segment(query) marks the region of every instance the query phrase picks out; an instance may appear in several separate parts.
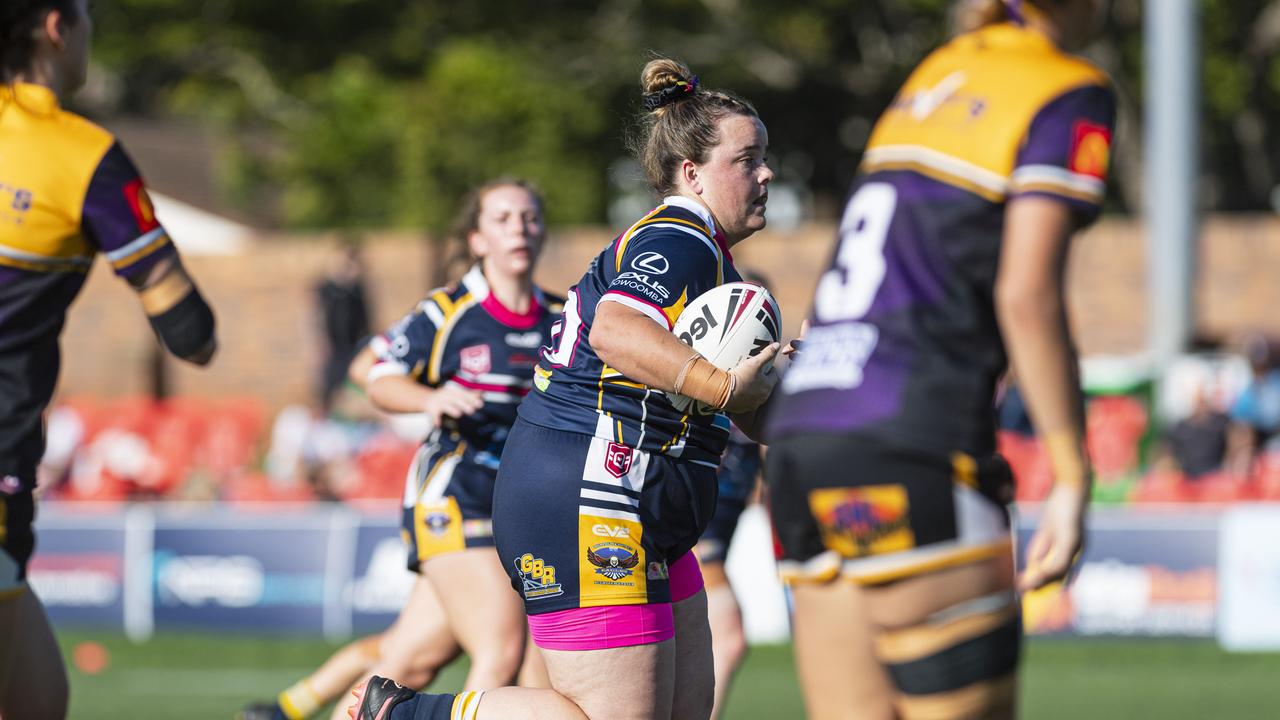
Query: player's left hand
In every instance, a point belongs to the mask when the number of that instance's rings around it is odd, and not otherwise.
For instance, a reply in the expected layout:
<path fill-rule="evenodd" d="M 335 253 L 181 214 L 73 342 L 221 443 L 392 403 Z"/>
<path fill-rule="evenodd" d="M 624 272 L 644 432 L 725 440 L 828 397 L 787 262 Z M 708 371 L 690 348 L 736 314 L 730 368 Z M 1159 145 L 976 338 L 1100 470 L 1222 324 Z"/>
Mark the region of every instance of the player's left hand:
<path fill-rule="evenodd" d="M 1059 482 L 1054 485 L 1042 507 L 1042 513 L 1037 527 L 1026 549 L 1025 566 L 1017 581 L 1018 590 L 1028 592 L 1065 578 L 1082 549 L 1085 512 L 1087 508 L 1090 487 L 1088 483 Z"/>
<path fill-rule="evenodd" d="M 784 357 L 791 358 L 795 355 L 800 352 L 806 335 L 809 329 L 809 321 L 806 319 L 802 321 L 800 332 L 797 338 L 790 341 L 785 348 L 782 349 L 781 354 Z"/>

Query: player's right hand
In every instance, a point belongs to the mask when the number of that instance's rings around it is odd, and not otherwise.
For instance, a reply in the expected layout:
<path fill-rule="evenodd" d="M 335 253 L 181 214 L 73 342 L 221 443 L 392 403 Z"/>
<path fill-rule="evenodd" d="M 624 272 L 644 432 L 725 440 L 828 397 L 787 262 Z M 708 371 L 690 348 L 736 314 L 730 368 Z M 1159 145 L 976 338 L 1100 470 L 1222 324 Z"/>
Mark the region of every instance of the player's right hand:
<path fill-rule="evenodd" d="M 728 372 L 736 380 L 724 408 L 725 411 L 732 414 L 752 412 L 766 402 L 778 381 L 778 373 L 772 371 L 772 362 L 779 352 L 780 345 L 775 342 L 765 348 L 755 356 L 749 357 Z"/>
<path fill-rule="evenodd" d="M 430 416 L 435 424 L 439 425 L 444 417 L 448 417 L 456 419 L 478 412 L 483 406 L 484 402 L 480 392 L 449 384 L 445 384 L 431 393 L 423 407 L 423 411 Z"/>
<path fill-rule="evenodd" d="M 1090 493 L 1089 483 L 1058 482 L 1053 487 L 1043 505 L 1038 525 L 1026 549 L 1024 568 L 1017 581 L 1018 590 L 1028 592 L 1065 578 L 1078 556 L 1083 546 L 1084 520 Z"/>

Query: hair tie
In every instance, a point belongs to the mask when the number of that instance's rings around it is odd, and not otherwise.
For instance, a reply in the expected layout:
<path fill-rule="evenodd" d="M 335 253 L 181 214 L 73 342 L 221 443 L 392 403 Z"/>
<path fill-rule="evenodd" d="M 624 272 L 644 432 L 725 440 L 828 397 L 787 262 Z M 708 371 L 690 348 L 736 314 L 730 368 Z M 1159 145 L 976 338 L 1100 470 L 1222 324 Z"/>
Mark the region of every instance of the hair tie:
<path fill-rule="evenodd" d="M 699 83 L 698 76 L 694 75 L 689 81 L 679 81 L 674 85 L 665 88 L 657 92 L 645 94 L 643 99 L 644 107 L 649 112 L 676 103 L 689 97 L 696 91 Z"/>
<path fill-rule="evenodd" d="M 1004 0 L 1004 2 L 1010 21 L 1018 25 L 1025 25 L 1025 16 L 1022 10 L 1022 0 Z"/>

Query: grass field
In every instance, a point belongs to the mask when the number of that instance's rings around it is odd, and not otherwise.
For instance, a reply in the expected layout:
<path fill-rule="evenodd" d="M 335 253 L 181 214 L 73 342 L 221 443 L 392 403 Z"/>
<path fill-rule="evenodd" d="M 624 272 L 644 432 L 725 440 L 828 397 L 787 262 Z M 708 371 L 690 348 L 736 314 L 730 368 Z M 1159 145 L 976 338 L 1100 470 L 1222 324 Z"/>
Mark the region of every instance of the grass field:
<path fill-rule="evenodd" d="M 1205 642 L 1032 640 L 1028 645 L 1023 677 L 1022 717 L 1036 719 L 1160 718 L 1164 720 L 1280 717 L 1280 654 L 1231 655 Z M 68 659 L 82 642 L 100 643 L 109 653 L 107 668 L 91 675 L 72 667 L 72 719 L 170 720 L 174 718 L 227 719 L 247 700 L 270 697 L 323 661 L 336 646 L 315 640 L 198 634 L 165 634 L 137 646 L 118 635 L 65 631 L 59 635 Z M 727 718 L 780 720 L 804 717 L 789 646 L 755 648 L 735 682 Z M 442 689 L 459 687 L 465 668 L 455 663 L 435 684 Z"/>

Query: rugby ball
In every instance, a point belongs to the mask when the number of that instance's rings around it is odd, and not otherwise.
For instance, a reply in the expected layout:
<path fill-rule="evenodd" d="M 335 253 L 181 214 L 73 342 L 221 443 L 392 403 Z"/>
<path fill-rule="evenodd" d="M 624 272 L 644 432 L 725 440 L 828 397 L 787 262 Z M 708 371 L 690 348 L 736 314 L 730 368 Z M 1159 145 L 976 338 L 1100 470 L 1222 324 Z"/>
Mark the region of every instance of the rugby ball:
<path fill-rule="evenodd" d="M 675 322 L 672 332 L 683 342 L 691 347 L 720 369 L 730 370 L 747 358 L 756 355 L 769 345 L 779 341 L 781 325 L 780 310 L 776 301 L 762 285 L 746 282 L 731 282 L 719 286 L 690 300 Z M 688 414 L 706 415 L 716 413 L 716 409 L 684 395 L 669 393 L 668 398 L 677 411 Z"/>

